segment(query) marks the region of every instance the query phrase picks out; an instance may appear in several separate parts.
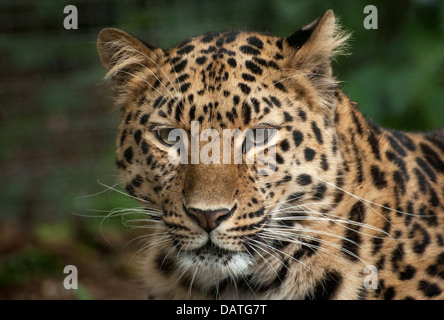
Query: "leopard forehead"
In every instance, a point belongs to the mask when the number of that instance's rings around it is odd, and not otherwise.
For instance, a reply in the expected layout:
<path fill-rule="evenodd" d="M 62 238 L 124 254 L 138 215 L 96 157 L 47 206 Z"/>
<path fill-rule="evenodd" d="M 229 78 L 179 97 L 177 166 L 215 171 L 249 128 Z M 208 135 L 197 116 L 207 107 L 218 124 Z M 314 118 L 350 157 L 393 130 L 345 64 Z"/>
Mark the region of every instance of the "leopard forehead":
<path fill-rule="evenodd" d="M 281 110 L 294 105 L 296 100 L 300 106 L 306 104 L 313 105 L 313 96 L 306 94 L 311 88 L 310 79 L 298 76 L 302 73 L 289 65 L 284 50 L 283 39 L 262 33 L 239 31 L 225 31 L 227 32 L 209 33 L 189 39 L 170 49 L 164 51 L 164 58 L 160 63 L 152 83 L 138 98 L 138 105 L 144 105 L 151 114 L 148 122 L 161 122 L 168 121 L 172 126 L 188 129 L 190 121 L 196 121 L 209 127 L 226 128 L 252 127 L 262 122 L 280 125 L 290 116 Z"/>

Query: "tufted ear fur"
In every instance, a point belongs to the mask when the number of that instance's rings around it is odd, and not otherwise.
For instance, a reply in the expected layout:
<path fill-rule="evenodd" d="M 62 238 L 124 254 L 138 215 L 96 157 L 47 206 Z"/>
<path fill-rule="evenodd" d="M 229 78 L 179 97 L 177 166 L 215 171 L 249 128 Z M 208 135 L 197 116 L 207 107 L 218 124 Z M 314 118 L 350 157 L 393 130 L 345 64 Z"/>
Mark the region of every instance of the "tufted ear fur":
<path fill-rule="evenodd" d="M 317 88 L 322 91 L 329 90 L 337 84 L 332 77 L 331 62 L 335 55 L 341 53 L 345 46 L 349 35 L 341 31 L 339 27 L 336 23 L 334 14 L 332 10 L 328 10 L 319 18 L 291 35 L 285 39 L 287 61 L 289 68 L 293 68 L 304 72 Z"/>
<path fill-rule="evenodd" d="M 140 80 L 141 75 L 136 74 L 140 71 L 152 68 L 156 66 L 159 59 L 163 52 L 161 49 L 156 49 L 140 40 L 121 30 L 114 28 L 105 28 L 98 34 L 97 47 L 98 53 L 102 63 L 108 71 L 105 77 L 106 80 L 113 79 L 115 89 L 119 99 L 123 100 L 128 92 L 136 88 L 137 83 L 144 82 Z M 134 78 L 139 80 L 131 82 Z"/>

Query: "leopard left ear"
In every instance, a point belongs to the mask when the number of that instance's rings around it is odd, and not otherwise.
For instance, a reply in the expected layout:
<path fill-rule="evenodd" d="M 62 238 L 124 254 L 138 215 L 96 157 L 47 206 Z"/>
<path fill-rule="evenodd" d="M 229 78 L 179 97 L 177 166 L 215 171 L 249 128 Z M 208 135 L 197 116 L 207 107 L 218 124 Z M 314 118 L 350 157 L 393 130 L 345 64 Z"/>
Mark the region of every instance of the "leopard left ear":
<path fill-rule="evenodd" d="M 332 10 L 327 10 L 321 17 L 299 30 L 295 32 L 285 39 L 286 48 L 288 61 L 292 68 L 303 69 L 318 75 L 331 75 L 331 68 L 330 63 L 332 58 L 336 55 L 341 52 L 344 47 L 349 35 L 341 32 L 339 27 L 336 23 L 334 14 Z"/>

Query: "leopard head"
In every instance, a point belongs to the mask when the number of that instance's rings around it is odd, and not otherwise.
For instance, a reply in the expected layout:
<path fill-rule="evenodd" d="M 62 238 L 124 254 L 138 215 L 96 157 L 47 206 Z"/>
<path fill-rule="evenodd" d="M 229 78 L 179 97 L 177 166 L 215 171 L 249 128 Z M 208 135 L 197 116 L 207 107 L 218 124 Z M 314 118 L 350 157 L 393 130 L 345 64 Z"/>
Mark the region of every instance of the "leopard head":
<path fill-rule="evenodd" d="M 331 60 L 343 46 L 347 37 L 339 31 L 332 11 L 327 11 L 322 17 L 285 38 L 254 32 L 231 31 L 211 33 L 191 38 L 167 50 L 155 48 L 118 29 L 108 28 L 100 32 L 97 45 L 101 61 L 108 71 L 106 78 L 112 81 L 116 95 L 116 105 L 123 111 L 117 141 L 117 162 L 126 191 L 145 206 L 161 211 L 147 249 L 154 264 L 167 275 L 177 272 L 201 284 L 216 283 L 228 278 L 245 277 L 266 260 L 267 255 L 277 255 L 288 240 L 296 246 L 311 237 L 303 232 L 309 229 L 313 212 L 319 212 L 333 202 L 334 188 L 330 185 L 337 184 L 342 169 L 335 128 L 336 82 L 332 75 Z M 286 228 L 298 226 L 300 230 L 287 237 Z M 223 148 L 228 136 L 232 148 Z M 254 161 L 247 162 L 252 153 Z M 234 131 L 240 133 L 237 140 Z"/>

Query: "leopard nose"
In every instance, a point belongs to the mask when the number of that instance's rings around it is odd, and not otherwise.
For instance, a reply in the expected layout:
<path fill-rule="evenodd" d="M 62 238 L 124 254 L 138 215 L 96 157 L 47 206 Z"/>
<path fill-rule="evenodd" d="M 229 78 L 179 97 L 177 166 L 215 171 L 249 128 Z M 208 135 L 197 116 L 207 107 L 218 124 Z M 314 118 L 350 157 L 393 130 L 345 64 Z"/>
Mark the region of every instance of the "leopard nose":
<path fill-rule="evenodd" d="M 225 208 L 213 210 L 203 210 L 196 208 L 184 208 L 187 214 L 191 217 L 205 230 L 209 233 L 213 230 L 217 228 L 221 222 L 229 218 L 233 213 L 236 208 L 236 204 L 231 210 Z"/>

